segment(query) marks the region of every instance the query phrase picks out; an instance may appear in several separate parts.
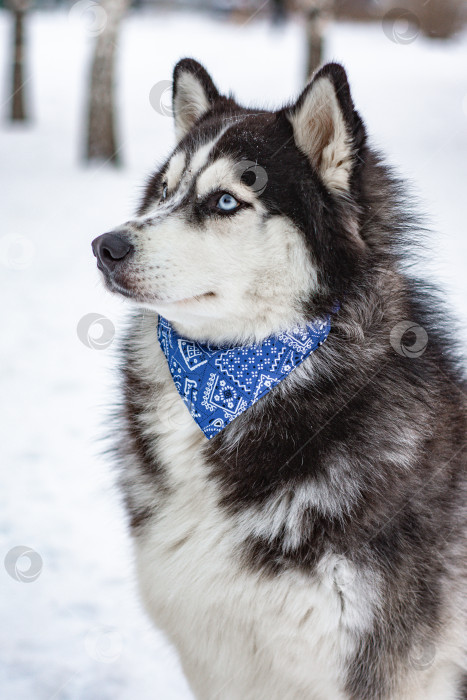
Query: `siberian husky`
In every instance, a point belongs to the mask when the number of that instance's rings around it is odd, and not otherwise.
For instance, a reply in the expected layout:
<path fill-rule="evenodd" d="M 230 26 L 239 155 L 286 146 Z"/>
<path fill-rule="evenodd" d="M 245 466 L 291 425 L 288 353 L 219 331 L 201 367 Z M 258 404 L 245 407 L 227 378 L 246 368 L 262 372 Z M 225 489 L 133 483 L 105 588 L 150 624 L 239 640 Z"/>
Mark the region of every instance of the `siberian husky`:
<path fill-rule="evenodd" d="M 247 109 L 219 93 L 204 67 L 188 58 L 174 67 L 173 108 L 177 146 L 149 181 L 136 217 L 95 240 L 92 246 L 108 289 L 129 299 L 136 307 L 123 351 L 123 401 L 118 446 L 122 488 L 129 517 L 141 595 L 149 615 L 175 645 L 194 695 L 200 700 L 456 700 L 467 698 L 466 619 L 467 598 L 466 441 L 465 385 L 453 348 L 451 322 L 426 284 L 408 276 L 406 254 L 417 235 L 417 220 L 407 211 L 403 187 L 367 142 L 365 127 L 353 104 L 344 68 L 334 63 L 323 66 L 295 102 L 277 111 Z"/>

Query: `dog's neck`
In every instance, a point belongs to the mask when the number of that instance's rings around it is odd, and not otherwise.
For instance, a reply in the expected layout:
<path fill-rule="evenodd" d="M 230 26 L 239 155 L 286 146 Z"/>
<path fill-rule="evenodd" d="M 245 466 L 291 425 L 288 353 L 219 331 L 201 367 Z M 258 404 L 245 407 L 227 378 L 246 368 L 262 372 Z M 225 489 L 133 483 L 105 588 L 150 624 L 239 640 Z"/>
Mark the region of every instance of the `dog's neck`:
<path fill-rule="evenodd" d="M 270 336 L 259 343 L 236 345 L 226 344 L 222 346 L 201 342 L 181 336 L 170 322 L 159 316 L 157 330 L 158 339 L 167 361 L 175 386 L 193 418 L 209 440 L 237 417 L 259 400 L 284 379 L 327 339 L 331 328 L 331 319 L 329 315 L 321 319 L 288 329 Z"/>
<path fill-rule="evenodd" d="M 263 304 L 259 312 L 255 305 L 254 310 L 242 306 L 235 312 L 235 303 L 227 316 L 219 316 L 214 310 L 212 317 L 207 311 L 194 313 L 190 310 L 162 304 L 148 306 L 150 310 L 169 320 L 172 326 L 181 337 L 201 343 L 206 343 L 218 346 L 236 346 L 260 343 L 269 337 L 277 334 L 289 328 L 306 325 L 311 319 L 306 316 L 303 309 L 299 307 L 295 308 L 289 304 L 282 304 L 278 301 L 268 306 Z"/>

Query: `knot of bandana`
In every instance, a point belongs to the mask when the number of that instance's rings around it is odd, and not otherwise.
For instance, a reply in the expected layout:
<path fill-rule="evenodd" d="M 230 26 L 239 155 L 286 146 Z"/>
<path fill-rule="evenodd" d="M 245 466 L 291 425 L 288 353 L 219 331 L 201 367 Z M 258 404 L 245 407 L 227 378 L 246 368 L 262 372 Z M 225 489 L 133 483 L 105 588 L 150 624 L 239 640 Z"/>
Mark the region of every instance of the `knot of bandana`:
<path fill-rule="evenodd" d="M 301 327 L 295 327 L 265 339 L 261 344 L 232 347 L 219 347 L 201 343 L 181 337 L 167 320 L 159 316 L 157 333 L 160 345 L 165 355 L 175 386 L 193 418 L 209 440 L 259 400 L 286 377 L 326 340 L 331 328 L 330 315 Z"/>

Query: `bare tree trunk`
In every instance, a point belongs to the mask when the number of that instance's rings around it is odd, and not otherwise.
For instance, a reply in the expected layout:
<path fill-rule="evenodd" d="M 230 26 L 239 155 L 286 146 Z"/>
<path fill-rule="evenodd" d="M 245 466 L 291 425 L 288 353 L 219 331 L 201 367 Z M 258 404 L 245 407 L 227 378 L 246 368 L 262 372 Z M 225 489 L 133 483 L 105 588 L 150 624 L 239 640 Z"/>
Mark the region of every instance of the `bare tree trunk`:
<path fill-rule="evenodd" d="M 332 13 L 333 0 L 301 0 L 300 4 L 305 14 L 307 41 L 307 61 L 306 72 L 307 78 L 311 77 L 321 64 L 323 60 L 324 36 L 324 32 L 327 22 L 330 18 Z"/>
<path fill-rule="evenodd" d="M 323 59 L 323 46 L 322 23 L 320 15 L 321 13 L 318 8 L 312 8 L 307 13 L 306 21 L 307 41 L 307 66 L 306 70 L 307 78 L 311 77 L 321 64 Z"/>
<path fill-rule="evenodd" d="M 273 24 L 278 25 L 283 24 L 286 20 L 288 7 L 287 9 L 286 0 L 272 0 L 271 6 L 271 10 L 272 20 Z"/>
<path fill-rule="evenodd" d="M 25 103 L 24 59 L 25 55 L 24 22 L 25 15 L 28 9 L 28 3 L 21 0 L 10 0 L 9 4 L 13 17 L 14 32 L 13 37 L 12 83 L 10 120 L 15 121 L 26 121 L 28 118 Z"/>
<path fill-rule="evenodd" d="M 116 135 L 116 123 L 114 86 L 115 80 L 115 57 L 120 24 L 128 5 L 128 0 L 101 0 L 103 20 L 100 27 L 96 30 L 97 34 L 91 72 L 91 79 L 88 106 L 86 154 L 86 161 L 97 160 L 119 164 L 120 158 Z"/>

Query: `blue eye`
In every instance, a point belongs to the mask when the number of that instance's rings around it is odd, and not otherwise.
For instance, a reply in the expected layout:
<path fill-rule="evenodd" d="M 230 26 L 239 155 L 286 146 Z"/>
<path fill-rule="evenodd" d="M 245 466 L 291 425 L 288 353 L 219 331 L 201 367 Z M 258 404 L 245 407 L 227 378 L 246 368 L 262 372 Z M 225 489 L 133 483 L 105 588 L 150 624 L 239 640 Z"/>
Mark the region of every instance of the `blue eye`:
<path fill-rule="evenodd" d="M 239 202 L 231 195 L 227 193 L 224 193 L 217 202 L 217 206 L 220 210 L 225 211 L 233 211 L 239 206 Z"/>
<path fill-rule="evenodd" d="M 168 191 L 168 187 L 166 183 L 163 183 L 163 187 L 162 192 L 161 199 L 164 200 L 167 198 Z"/>

